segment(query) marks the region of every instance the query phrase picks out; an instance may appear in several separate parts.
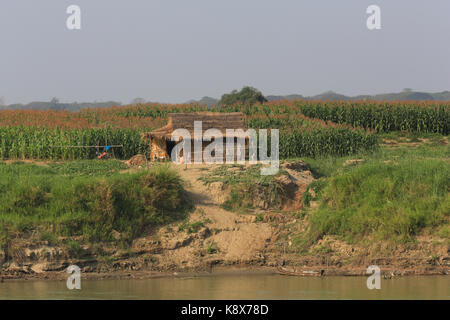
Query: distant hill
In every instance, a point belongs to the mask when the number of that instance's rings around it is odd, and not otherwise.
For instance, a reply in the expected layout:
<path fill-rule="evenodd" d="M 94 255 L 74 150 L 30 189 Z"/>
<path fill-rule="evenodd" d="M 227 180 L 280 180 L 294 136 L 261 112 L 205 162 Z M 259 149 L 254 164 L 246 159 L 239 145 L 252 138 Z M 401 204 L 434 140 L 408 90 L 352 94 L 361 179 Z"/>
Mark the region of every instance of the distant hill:
<path fill-rule="evenodd" d="M 89 108 L 106 108 L 114 106 L 120 106 L 122 103 L 113 101 L 103 102 L 92 102 L 76 103 L 78 102 L 70 103 L 61 103 L 55 99 L 49 102 L 33 102 L 26 104 L 13 104 L 5 106 L 0 106 L 0 110 L 57 110 L 78 111 L 82 109 Z"/>
<path fill-rule="evenodd" d="M 207 107 L 210 107 L 217 104 L 219 100 L 211 97 L 206 96 L 204 97 L 198 101 L 199 104 L 203 105 L 205 104 L 209 106 Z"/>
<path fill-rule="evenodd" d="M 435 93 L 418 92 L 406 89 L 401 92 L 397 93 L 392 93 L 372 95 L 366 95 L 348 96 L 337 93 L 332 91 L 328 91 L 314 96 L 303 97 L 302 95 L 270 96 L 265 97 L 270 101 L 290 100 L 295 99 L 320 100 L 373 100 L 386 101 L 411 100 L 422 101 L 426 100 L 445 101 L 450 101 L 450 91 L 446 91 Z"/>
<path fill-rule="evenodd" d="M 206 96 L 198 100 L 190 100 L 186 102 L 190 104 L 195 104 L 206 105 L 209 107 L 213 106 L 218 104 L 219 100 L 211 97 Z"/>
<path fill-rule="evenodd" d="M 444 92 L 435 93 L 431 93 L 432 97 L 433 95 L 434 100 L 445 101 L 450 101 L 450 91 L 442 91 Z"/>
<path fill-rule="evenodd" d="M 450 91 L 437 92 L 432 93 L 413 91 L 410 89 L 404 89 L 402 92 L 371 95 L 366 95 L 348 96 L 331 91 L 327 91 L 318 95 L 310 96 L 304 96 L 300 94 L 280 95 L 269 95 L 265 97 L 268 101 L 277 102 L 275 101 L 300 99 L 311 100 L 369 100 L 390 101 L 412 100 L 421 101 L 427 100 L 444 101 L 450 101 Z M 0 99 L 0 110 L 57 110 L 78 111 L 87 108 L 106 108 L 114 106 L 121 106 L 121 102 L 111 101 L 104 102 L 62 103 L 55 98 L 48 102 L 41 102 L 37 101 L 26 104 L 20 104 L 2 105 L 3 99 Z M 210 107 L 219 103 L 219 99 L 207 96 L 197 100 L 191 100 L 186 103 L 196 103 Z M 133 99 L 133 102 L 146 103 L 144 99 Z"/>
<path fill-rule="evenodd" d="M 340 94 L 336 93 L 332 91 L 328 91 L 321 94 L 310 97 L 308 97 L 308 99 L 315 100 L 333 100 L 331 101 L 338 100 L 347 100 L 351 99 L 350 97 Z"/>
<path fill-rule="evenodd" d="M 269 101 L 279 101 L 284 100 L 305 99 L 305 97 L 301 95 L 297 94 L 293 94 L 291 95 L 282 96 L 280 95 L 274 95 L 266 96 L 266 99 Z"/>
<path fill-rule="evenodd" d="M 419 101 L 428 100 L 434 100 L 434 98 L 432 94 L 421 92 L 404 91 L 404 92 L 399 93 L 381 94 L 375 95 L 373 98 L 376 100 L 384 100 L 388 101 L 399 100 L 421 100 Z"/>

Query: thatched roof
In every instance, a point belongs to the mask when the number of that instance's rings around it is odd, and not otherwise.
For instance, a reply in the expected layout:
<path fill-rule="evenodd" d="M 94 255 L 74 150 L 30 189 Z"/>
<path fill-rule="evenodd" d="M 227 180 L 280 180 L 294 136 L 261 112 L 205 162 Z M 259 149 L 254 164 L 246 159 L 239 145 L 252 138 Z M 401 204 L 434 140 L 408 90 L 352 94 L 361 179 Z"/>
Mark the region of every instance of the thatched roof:
<path fill-rule="evenodd" d="M 168 124 L 165 126 L 148 133 L 144 133 L 143 137 L 147 139 L 150 138 L 162 138 L 170 140 L 173 132 L 177 129 L 185 129 L 189 131 L 193 139 L 194 137 L 194 121 L 202 121 L 202 133 L 207 130 L 213 128 L 220 130 L 225 138 L 226 134 L 226 129 L 241 129 L 245 130 L 243 118 L 243 114 L 239 112 L 231 113 L 207 112 L 198 112 L 194 113 L 170 113 L 168 116 Z"/>

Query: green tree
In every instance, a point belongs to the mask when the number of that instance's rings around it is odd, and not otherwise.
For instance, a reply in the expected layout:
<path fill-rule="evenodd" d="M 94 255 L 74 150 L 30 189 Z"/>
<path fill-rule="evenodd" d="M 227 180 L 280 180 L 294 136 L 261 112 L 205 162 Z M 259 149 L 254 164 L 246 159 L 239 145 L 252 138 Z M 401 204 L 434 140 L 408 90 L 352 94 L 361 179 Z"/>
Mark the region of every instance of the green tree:
<path fill-rule="evenodd" d="M 267 102 L 267 100 L 260 91 L 252 87 L 246 86 L 239 91 L 235 90 L 228 94 L 224 94 L 221 98 L 219 102 L 220 105 L 232 105 L 238 103 L 247 104 L 251 104 L 262 103 Z"/>
<path fill-rule="evenodd" d="M 131 101 L 131 105 L 144 104 L 146 103 L 146 100 L 143 98 L 136 98 Z"/>

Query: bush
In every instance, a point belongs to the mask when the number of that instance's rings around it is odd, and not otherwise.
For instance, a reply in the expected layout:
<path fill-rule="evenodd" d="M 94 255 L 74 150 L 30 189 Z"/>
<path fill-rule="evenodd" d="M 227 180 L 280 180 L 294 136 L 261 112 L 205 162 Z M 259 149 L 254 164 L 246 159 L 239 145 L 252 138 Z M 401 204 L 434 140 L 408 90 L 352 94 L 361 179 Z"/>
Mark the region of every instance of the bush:
<path fill-rule="evenodd" d="M 410 240 L 426 228 L 434 229 L 442 224 L 448 226 L 450 215 L 450 168 L 446 162 L 437 160 L 417 160 L 411 159 L 397 164 L 391 163 L 382 163 L 373 161 L 363 165 L 345 170 L 330 179 L 327 185 L 322 191 L 322 203 L 318 211 L 312 214 L 311 221 L 310 240 L 315 241 L 325 235 L 338 235 L 350 240 L 370 236 L 380 239 L 398 239 L 404 241 Z"/>
<path fill-rule="evenodd" d="M 61 176 L 47 168 L 47 172 L 34 165 L 12 165 L 0 166 L 0 189 L 7 190 L 0 194 L 0 223 L 16 230 L 39 230 L 45 232 L 51 230 L 57 234 L 68 236 L 83 235 L 92 240 L 111 240 L 112 229 L 123 233 L 125 238 L 132 239 L 144 233 L 153 227 L 182 218 L 190 206 L 181 180 L 177 173 L 164 166 L 132 174 L 127 173 L 104 176 L 81 175 Z"/>

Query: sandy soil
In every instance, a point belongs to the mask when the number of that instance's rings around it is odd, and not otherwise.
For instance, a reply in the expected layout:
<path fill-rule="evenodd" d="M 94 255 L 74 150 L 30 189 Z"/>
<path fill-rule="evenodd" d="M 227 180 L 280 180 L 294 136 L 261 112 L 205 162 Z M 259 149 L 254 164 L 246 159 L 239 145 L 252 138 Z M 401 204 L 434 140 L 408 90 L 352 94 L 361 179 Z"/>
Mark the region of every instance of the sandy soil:
<path fill-rule="evenodd" d="M 368 266 L 374 264 L 380 266 L 385 276 L 391 276 L 415 274 L 450 274 L 450 249 L 443 240 L 426 237 L 420 238 L 417 243 L 397 246 L 376 242 L 372 245 L 362 244 L 351 245 L 330 237 L 323 238 L 307 253 L 301 251 L 295 244 L 292 235 L 304 231 L 307 227 L 303 221 L 296 218 L 294 214 L 287 212 L 257 209 L 250 213 L 240 214 L 222 209 L 220 205 L 226 199 L 227 193 L 220 184 L 205 185 L 198 179 L 214 167 L 202 165 L 191 165 L 185 170 L 183 165 L 175 167 L 187 183 L 187 189 L 195 205 L 195 212 L 190 215 L 188 224 L 203 223 L 195 232 L 189 233 L 179 227 L 185 222 L 179 222 L 160 228 L 150 235 L 134 240 L 130 248 L 125 250 L 109 245 L 104 245 L 101 250 L 112 259 L 107 259 L 96 256 L 92 246 L 84 245 L 80 256 L 74 257 L 64 247 L 54 247 L 45 242 L 34 239 L 15 239 L 11 250 L 13 258 L 5 261 L 4 251 L 0 251 L 1 279 L 64 279 L 68 277 L 64 270 L 71 264 L 79 265 L 87 278 L 95 279 L 114 278 L 144 278 L 164 276 L 195 275 L 203 275 L 215 272 L 276 272 L 281 268 L 288 273 L 302 275 L 312 272 L 322 275 L 364 275 Z M 301 208 L 301 197 L 307 186 L 313 179 L 311 173 L 300 166 L 287 168 L 289 176 L 281 178 L 287 183 L 294 182 L 298 187 L 292 195 L 292 199 L 284 209 Z M 120 238 L 120 234 L 116 232 L 115 237 Z"/>

